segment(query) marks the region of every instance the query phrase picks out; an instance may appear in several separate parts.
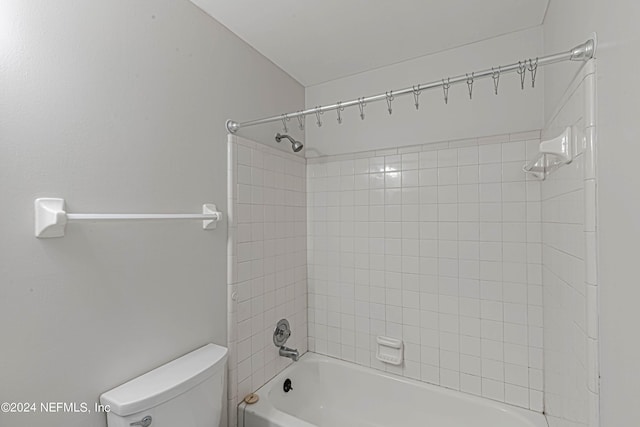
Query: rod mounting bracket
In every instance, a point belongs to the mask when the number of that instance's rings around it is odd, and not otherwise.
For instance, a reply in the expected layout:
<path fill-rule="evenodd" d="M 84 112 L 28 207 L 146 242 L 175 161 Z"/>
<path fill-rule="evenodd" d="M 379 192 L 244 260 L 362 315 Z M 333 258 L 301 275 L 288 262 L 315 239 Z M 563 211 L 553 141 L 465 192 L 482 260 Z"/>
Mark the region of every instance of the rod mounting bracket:
<path fill-rule="evenodd" d="M 35 200 L 35 236 L 38 238 L 48 238 L 63 237 L 65 233 L 65 229 L 67 222 L 67 214 L 65 211 L 65 203 L 64 199 L 58 198 L 39 198 Z"/>
<path fill-rule="evenodd" d="M 226 128 L 227 129 L 229 133 L 234 134 L 238 131 L 240 126 L 239 126 L 238 122 L 231 120 L 227 120 L 225 124 Z"/>
<path fill-rule="evenodd" d="M 221 213 L 217 211 L 217 208 L 215 204 L 203 204 L 202 214 L 207 215 L 212 215 L 216 217 L 213 219 L 209 219 L 203 220 L 203 229 L 207 230 L 216 229 L 217 227 L 217 223 L 221 218 Z"/>
<path fill-rule="evenodd" d="M 595 32 L 592 38 L 586 41 L 586 42 L 575 47 L 571 51 L 571 61 L 587 61 L 595 56 L 596 44 Z"/>

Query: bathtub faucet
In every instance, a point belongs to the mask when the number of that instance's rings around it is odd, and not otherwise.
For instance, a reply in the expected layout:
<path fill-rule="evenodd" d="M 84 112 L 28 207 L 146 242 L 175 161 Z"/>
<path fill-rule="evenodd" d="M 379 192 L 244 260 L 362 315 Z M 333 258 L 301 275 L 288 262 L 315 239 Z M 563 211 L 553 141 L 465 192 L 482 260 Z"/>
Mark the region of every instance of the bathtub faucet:
<path fill-rule="evenodd" d="M 286 319 L 281 319 L 277 324 L 276 328 L 273 334 L 273 342 L 275 346 L 279 348 L 279 356 L 290 358 L 294 361 L 298 361 L 299 357 L 299 353 L 297 349 L 293 349 L 289 348 L 284 345 L 291 335 L 291 331 L 289 323 Z"/>
<path fill-rule="evenodd" d="M 285 346 L 281 346 L 279 349 L 279 354 L 280 356 L 289 358 L 293 360 L 294 361 L 298 361 L 299 357 L 299 353 L 297 349 L 292 349 Z"/>

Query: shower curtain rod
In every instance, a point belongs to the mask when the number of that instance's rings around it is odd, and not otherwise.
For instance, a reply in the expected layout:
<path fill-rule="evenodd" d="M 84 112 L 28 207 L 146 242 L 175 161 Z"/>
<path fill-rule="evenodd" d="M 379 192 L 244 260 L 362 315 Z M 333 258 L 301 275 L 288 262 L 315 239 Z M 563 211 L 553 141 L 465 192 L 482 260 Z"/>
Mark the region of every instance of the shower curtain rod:
<path fill-rule="evenodd" d="M 594 57 L 595 47 L 594 39 L 590 39 L 566 52 L 536 58 L 535 63 L 531 59 L 480 71 L 418 85 L 395 91 L 387 92 L 367 97 L 360 98 L 325 106 L 320 106 L 308 109 L 251 121 L 241 122 L 226 120 L 226 128 L 231 133 L 236 133 L 240 128 L 279 121 L 287 121 L 297 116 L 302 128 L 302 117 L 312 114 L 320 115 L 327 111 L 338 110 L 342 111 L 344 108 L 358 105 L 361 109 L 368 103 L 386 100 L 389 104 L 389 110 L 391 110 L 390 102 L 397 96 L 409 94 L 419 95 L 421 91 L 441 87 L 445 90 L 445 102 L 447 102 L 448 88 L 451 84 L 467 83 L 471 82 L 470 93 L 475 79 L 494 77 L 494 84 L 501 74 L 510 73 L 515 71 L 519 73 L 526 72 L 527 68 L 534 74 L 538 67 L 565 61 L 586 61 Z"/>

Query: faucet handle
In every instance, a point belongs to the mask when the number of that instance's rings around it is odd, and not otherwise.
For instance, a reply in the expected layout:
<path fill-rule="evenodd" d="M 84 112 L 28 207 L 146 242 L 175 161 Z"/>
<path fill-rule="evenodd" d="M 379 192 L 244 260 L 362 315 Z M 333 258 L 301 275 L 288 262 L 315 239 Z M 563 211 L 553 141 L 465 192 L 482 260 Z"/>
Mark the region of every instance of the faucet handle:
<path fill-rule="evenodd" d="M 273 334 L 273 342 L 276 347 L 280 347 L 283 346 L 291 335 L 291 331 L 290 329 L 289 322 L 285 319 L 281 319 L 277 324 L 276 328 Z"/>
<path fill-rule="evenodd" d="M 289 338 L 291 334 L 291 331 L 283 327 L 277 327 L 275 331 L 279 338 L 284 338 L 285 340 Z"/>

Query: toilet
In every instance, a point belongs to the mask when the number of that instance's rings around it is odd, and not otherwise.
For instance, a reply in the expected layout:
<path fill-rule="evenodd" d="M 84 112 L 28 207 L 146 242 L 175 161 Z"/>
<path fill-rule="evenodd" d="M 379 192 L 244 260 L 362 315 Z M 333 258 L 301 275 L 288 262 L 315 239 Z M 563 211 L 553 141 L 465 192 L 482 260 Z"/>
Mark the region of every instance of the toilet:
<path fill-rule="evenodd" d="M 198 349 L 102 394 L 99 402 L 106 407 L 108 404 L 107 427 L 218 427 L 221 421 L 224 395 L 224 383 L 227 349 L 212 343 Z"/>

